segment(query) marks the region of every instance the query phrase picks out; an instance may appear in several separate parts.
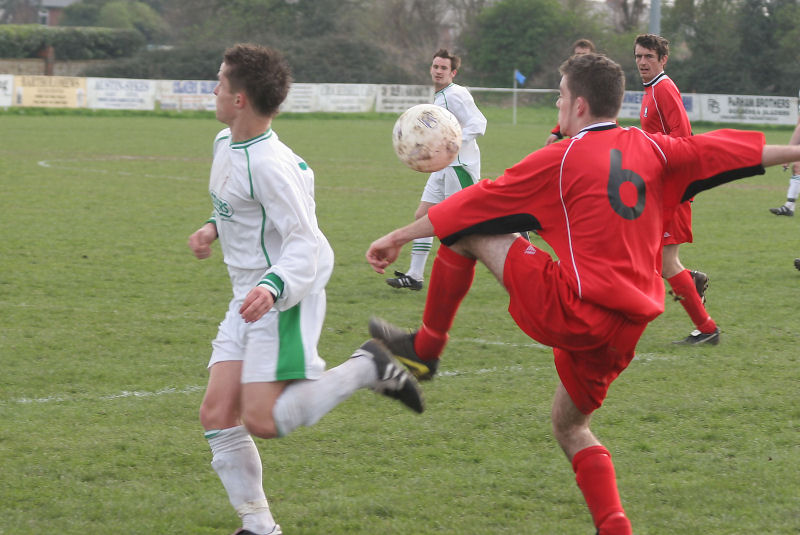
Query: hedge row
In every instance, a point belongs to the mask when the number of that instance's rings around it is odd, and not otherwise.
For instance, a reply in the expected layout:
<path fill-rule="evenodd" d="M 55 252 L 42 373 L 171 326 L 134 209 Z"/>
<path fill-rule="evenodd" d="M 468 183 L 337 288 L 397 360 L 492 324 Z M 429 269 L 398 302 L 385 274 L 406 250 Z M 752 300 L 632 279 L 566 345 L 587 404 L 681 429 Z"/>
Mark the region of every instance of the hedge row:
<path fill-rule="evenodd" d="M 51 27 L 36 25 L 0 25 L 0 58 L 35 58 L 39 52 L 47 46 L 54 46 L 56 58 L 62 60 L 109 59 L 131 56 L 145 44 L 140 32 L 133 30 L 101 28 L 63 27 Z"/>

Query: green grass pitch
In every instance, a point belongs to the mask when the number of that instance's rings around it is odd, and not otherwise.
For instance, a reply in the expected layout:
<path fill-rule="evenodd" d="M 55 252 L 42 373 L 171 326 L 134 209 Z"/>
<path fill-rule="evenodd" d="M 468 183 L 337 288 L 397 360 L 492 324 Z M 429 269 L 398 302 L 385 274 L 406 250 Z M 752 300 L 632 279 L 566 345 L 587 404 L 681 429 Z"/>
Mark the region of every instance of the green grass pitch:
<path fill-rule="evenodd" d="M 211 341 L 231 291 L 217 245 L 211 260 L 195 261 L 185 241 L 210 213 L 207 185 L 212 138 L 222 126 L 211 117 L 0 114 L 0 190 L 3 204 L 0 245 L 0 534 L 228 534 L 238 522 L 213 469 L 197 415 L 204 387 Z M 724 332 L 719 347 L 682 348 L 670 344 L 693 329 L 686 313 L 673 301 L 645 333 L 632 366 L 614 383 L 605 405 L 594 416 L 593 429 L 614 455 L 621 495 L 637 534 L 797 534 L 800 530 L 800 361 L 800 274 L 791 264 L 800 254 L 800 218 L 775 217 L 766 210 L 783 202 L 790 175 L 775 167 L 769 173 L 698 195 L 694 207 L 695 243 L 681 248 L 683 264 L 709 273 L 708 309 Z M 505 294 L 485 269 L 479 269 L 473 290 L 462 305 L 437 379 L 424 385 L 428 408 L 420 417 L 369 391 L 360 391 L 317 424 L 280 440 L 257 441 L 263 457 L 265 485 L 273 512 L 287 534 L 588 534 L 595 533 L 571 468 L 551 436 L 549 406 L 557 382 L 550 351 L 527 338 L 509 319 Z M 366 319 L 375 313 L 412 328 L 420 320 L 425 294 L 392 290 L 367 266 L 363 255 L 371 240 L 412 219 L 426 176 L 402 167 L 391 150 L 392 116 L 347 116 L 278 117 L 273 128 L 317 173 L 318 217 L 337 254 L 321 350 L 329 365 L 339 364 L 366 338 Z M 493 177 L 543 143 L 556 118 L 554 109 L 521 109 L 515 126 L 509 110 L 485 109 L 490 124 L 481 145 L 484 177 Z M 791 128 L 768 130 L 770 142 L 787 143 Z M 409 259 L 405 250 L 396 268 L 404 270 Z"/>

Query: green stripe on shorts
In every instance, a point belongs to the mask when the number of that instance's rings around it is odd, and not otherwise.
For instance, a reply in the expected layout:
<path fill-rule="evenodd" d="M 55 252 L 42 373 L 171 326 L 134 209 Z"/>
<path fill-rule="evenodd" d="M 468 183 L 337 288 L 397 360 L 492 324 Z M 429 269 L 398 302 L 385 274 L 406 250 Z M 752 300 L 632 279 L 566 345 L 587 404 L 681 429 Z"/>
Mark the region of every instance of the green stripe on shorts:
<path fill-rule="evenodd" d="M 453 170 L 454 170 L 457 176 L 462 189 L 463 189 L 474 184 L 472 176 L 461 166 L 453 166 Z"/>
<path fill-rule="evenodd" d="M 305 378 L 305 358 L 301 328 L 300 303 L 287 310 L 280 312 L 278 320 L 279 339 L 278 362 L 276 370 L 276 380 L 284 380 Z"/>

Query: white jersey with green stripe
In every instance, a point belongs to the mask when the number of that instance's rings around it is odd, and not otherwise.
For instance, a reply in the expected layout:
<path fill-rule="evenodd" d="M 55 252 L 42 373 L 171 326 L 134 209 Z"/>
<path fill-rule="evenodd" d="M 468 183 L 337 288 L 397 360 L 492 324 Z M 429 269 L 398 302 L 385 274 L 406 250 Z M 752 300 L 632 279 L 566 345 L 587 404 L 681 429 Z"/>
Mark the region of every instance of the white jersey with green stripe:
<path fill-rule="evenodd" d="M 462 129 L 462 144 L 458 156 L 450 165 L 468 167 L 474 176 L 480 178 L 480 151 L 476 139 L 485 134 L 487 121 L 485 117 L 476 105 L 472 96 L 466 88 L 454 83 L 452 83 L 434 94 L 434 104 L 443 107 L 452 113 L 458 120 Z"/>
<path fill-rule="evenodd" d="M 230 129 L 226 128 L 215 137 L 209 190 L 213 205 L 212 220 L 216 225 L 225 263 L 233 270 L 259 270 L 263 272 L 259 284 L 266 286 L 277 296 L 275 306 L 279 311 L 291 308 L 310 293 L 322 291 L 331 275 L 334 262 L 333 251 L 318 225 L 315 211 L 314 188 L 314 173 L 305 161 L 279 140 L 277 134 L 271 130 L 246 141 L 232 143 Z"/>

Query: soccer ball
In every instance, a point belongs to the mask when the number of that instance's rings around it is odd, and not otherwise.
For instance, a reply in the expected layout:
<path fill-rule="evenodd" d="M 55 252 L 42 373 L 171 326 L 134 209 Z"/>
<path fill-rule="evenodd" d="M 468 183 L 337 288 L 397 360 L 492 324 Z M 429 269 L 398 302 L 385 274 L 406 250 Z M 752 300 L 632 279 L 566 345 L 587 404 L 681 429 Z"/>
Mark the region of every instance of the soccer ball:
<path fill-rule="evenodd" d="M 411 168 L 417 171 L 430 173 L 443 169 L 453 162 L 460 150 L 462 135 L 460 124 L 455 116 L 443 107 L 431 104 L 420 104 L 410 108 L 399 117 L 393 128 L 393 147 L 399 159 Z"/>

